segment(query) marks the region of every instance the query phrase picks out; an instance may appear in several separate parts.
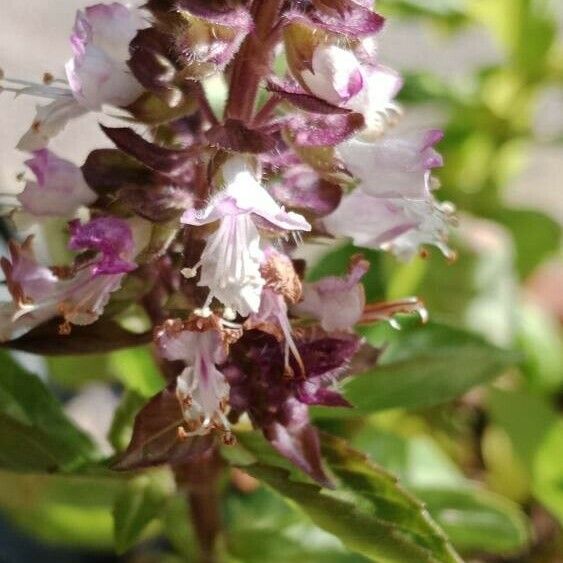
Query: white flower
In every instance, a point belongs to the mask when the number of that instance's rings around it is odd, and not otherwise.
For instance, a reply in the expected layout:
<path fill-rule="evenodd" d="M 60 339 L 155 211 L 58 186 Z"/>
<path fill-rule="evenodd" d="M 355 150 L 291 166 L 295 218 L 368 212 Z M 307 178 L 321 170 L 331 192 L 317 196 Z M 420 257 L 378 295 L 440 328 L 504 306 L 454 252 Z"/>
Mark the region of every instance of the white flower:
<path fill-rule="evenodd" d="M 366 127 L 363 134 L 380 133 L 384 125 L 386 116 L 390 111 L 397 112 L 398 108 L 393 100 L 402 86 L 402 78 L 394 70 L 376 63 L 361 60 L 353 51 L 333 45 L 320 44 L 314 51 L 311 63 L 312 71 L 308 70 L 301 71 L 301 77 L 310 92 L 316 96 L 334 105 L 352 110 L 364 116 Z"/>
<path fill-rule="evenodd" d="M 264 254 L 261 248 L 258 226 L 281 232 L 310 230 L 310 225 L 301 215 L 286 211 L 280 207 L 258 181 L 243 157 L 233 157 L 226 162 L 222 170 L 224 187 L 203 210 L 189 209 L 182 217 L 182 223 L 197 226 L 218 223 L 217 229 L 207 237 L 207 242 L 200 261 L 192 268 L 184 271 L 185 275 L 195 275 L 196 269 L 201 268 L 201 276 L 198 285 L 209 287 L 210 291 L 204 308 L 208 308 L 215 297 L 229 310 L 247 316 L 258 311 L 264 281 L 260 273 L 260 267 Z"/>
<path fill-rule="evenodd" d="M 36 217 L 72 217 L 81 206 L 86 206 L 92 203 L 97 199 L 97 195 L 87 184 L 79 167 L 69 161 L 59 158 L 47 149 L 43 149 L 34 153 L 32 158 L 26 161 L 26 165 L 30 168 L 36 177 L 36 181 L 28 181 L 23 192 L 18 195 L 18 199 L 25 211 Z"/>
<path fill-rule="evenodd" d="M 182 361 L 187 365 L 177 380 L 176 393 L 180 403 L 188 431 L 188 435 L 202 435 L 214 430 L 228 431 L 230 426 L 225 414 L 228 404 L 230 388 L 223 374 L 215 367 L 226 360 L 225 349 L 218 331 L 212 329 L 203 331 L 187 329 L 180 321 L 169 321 L 156 333 L 156 341 L 162 356 L 169 361 Z"/>
<path fill-rule="evenodd" d="M 22 137 L 17 146 L 20 150 L 35 151 L 46 147 L 50 140 L 60 132 L 68 122 L 90 111 L 101 111 L 105 104 L 125 108 L 142 94 L 143 88 L 126 65 L 129 58 L 129 44 L 139 29 L 145 25 L 139 10 L 115 2 L 111 4 L 98 4 L 88 7 L 84 11 L 78 11 L 71 41 L 73 56 L 65 65 L 68 83 L 58 80 L 68 87 L 36 85 L 17 80 L 11 81 L 17 84 L 24 84 L 25 88 L 4 88 L 7 90 L 52 99 L 52 102 L 44 106 L 37 106 L 36 116 L 31 127 Z"/>

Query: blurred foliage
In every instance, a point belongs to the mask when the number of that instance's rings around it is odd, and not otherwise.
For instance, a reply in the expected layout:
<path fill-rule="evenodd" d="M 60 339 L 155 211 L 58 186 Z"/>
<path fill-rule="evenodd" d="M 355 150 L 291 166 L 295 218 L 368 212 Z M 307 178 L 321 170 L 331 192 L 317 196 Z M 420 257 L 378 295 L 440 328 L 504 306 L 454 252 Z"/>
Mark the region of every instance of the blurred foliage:
<path fill-rule="evenodd" d="M 338 439 L 323 439 L 327 465 L 338 484 L 336 491 L 321 490 L 289 467 L 254 433 L 241 431 L 240 445 L 224 453 L 238 469 L 225 482 L 223 557 L 230 563 L 292 562 L 361 563 L 368 560 L 423 561 L 431 549 L 440 561 L 456 561 L 452 546 L 471 561 L 557 563 L 563 550 L 563 416 L 563 354 L 560 311 L 555 310 L 555 296 L 543 295 L 541 301 L 531 298 L 531 282 L 547 261 L 561 257 L 560 224 L 539 210 L 508 207 L 505 190 L 525 167 L 532 149 L 539 144 L 535 125 L 541 94 L 549 87 L 563 88 L 563 45 L 558 35 L 553 3 L 546 0 L 377 0 L 378 9 L 386 15 L 428 26 L 445 42 L 477 26 L 493 38 L 500 60 L 453 81 L 423 70 L 408 74 L 401 101 L 407 106 L 434 104 L 446 118 L 441 196 L 454 202 L 463 214 L 454 245 L 460 257 L 451 265 L 435 253 L 403 265 L 377 252 L 366 252 L 373 266 L 364 283 L 369 301 L 418 295 L 425 301 L 433 320 L 424 327 L 417 319 L 400 319 L 401 331 L 385 325 L 366 327 L 364 334 L 369 343 L 385 347 L 380 368 L 344 383 L 343 390 L 358 408 L 333 414 L 317 408 L 314 416 L 321 427 L 350 440 L 357 451 L 345 448 Z M 48 543 L 127 552 L 124 561 L 195 562 L 194 540 L 184 499 L 174 491 L 171 474 L 165 469 L 134 476 L 111 473 L 101 459 L 99 436 L 88 437 L 72 423 L 47 385 L 3 353 L 0 384 L 0 511 L 19 527 Z M 122 398 L 112 421 L 103 421 L 101 411 L 91 414 L 94 427 L 109 428 L 109 442 L 117 454 L 127 446 L 136 412 L 164 385 L 148 347 L 101 356 L 50 358 L 37 368 L 60 396 L 79 393 L 94 381 L 105 383 Z M 319 261 L 310 272 L 311 279 L 345 271 L 352 249 L 344 245 Z M 208 84 L 213 99 L 222 94 L 217 84 Z M 540 142 L 561 144 L 561 133 Z M 269 487 L 260 486 L 248 474 L 261 478 Z"/>

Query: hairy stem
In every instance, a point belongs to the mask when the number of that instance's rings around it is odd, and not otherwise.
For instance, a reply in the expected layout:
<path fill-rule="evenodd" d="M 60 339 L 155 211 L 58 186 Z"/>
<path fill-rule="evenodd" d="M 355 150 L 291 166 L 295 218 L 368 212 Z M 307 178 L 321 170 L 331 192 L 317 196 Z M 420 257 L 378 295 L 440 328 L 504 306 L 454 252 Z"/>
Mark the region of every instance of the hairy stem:
<path fill-rule="evenodd" d="M 225 112 L 226 117 L 239 119 L 249 123 L 252 117 L 260 82 L 263 77 L 270 69 L 272 53 L 275 42 L 271 40 L 273 31 L 277 22 L 283 0 L 254 0 L 252 11 L 255 23 L 255 30 L 247 37 L 235 59 L 233 65 L 229 96 Z"/>

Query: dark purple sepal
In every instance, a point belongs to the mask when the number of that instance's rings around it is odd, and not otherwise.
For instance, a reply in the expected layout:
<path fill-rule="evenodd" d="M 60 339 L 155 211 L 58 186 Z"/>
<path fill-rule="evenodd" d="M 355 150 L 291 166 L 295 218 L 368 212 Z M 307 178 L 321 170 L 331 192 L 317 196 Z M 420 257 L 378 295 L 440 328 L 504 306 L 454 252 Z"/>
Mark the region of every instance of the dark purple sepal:
<path fill-rule="evenodd" d="M 117 149 L 97 149 L 90 153 L 81 169 L 84 177 L 91 189 L 101 196 L 112 194 L 123 185 L 147 185 L 156 182 L 156 174 L 151 170 Z"/>
<path fill-rule="evenodd" d="M 101 125 L 102 130 L 114 143 L 118 148 L 124 152 L 149 168 L 162 174 L 175 178 L 182 178 L 193 173 L 193 165 L 194 151 L 192 148 L 184 149 L 171 149 L 159 146 L 146 140 L 129 128 L 111 128 Z"/>
<path fill-rule="evenodd" d="M 131 104 L 125 108 L 138 122 L 153 126 L 159 126 L 195 113 L 199 107 L 195 96 L 190 92 L 186 91 L 179 95 L 175 100 L 175 104 L 171 105 L 163 98 L 151 92 L 145 92 Z"/>
<path fill-rule="evenodd" d="M 187 113 L 194 101 L 192 93 L 193 84 L 185 80 L 179 75 L 181 68 L 175 49 L 172 36 L 154 27 L 139 30 L 129 47 L 130 57 L 128 64 L 131 70 L 139 82 L 151 93 L 159 98 L 168 108 Z M 164 114 L 165 110 L 161 107 L 155 107 L 155 103 L 149 104 L 150 100 L 146 95 L 129 107 L 134 116 L 149 117 L 154 120 L 154 113 Z"/>
<path fill-rule="evenodd" d="M 285 121 L 285 125 L 294 144 L 301 147 L 315 147 L 334 146 L 346 140 L 363 127 L 365 123 L 362 115 L 357 113 L 346 113 L 348 114 L 325 115 L 313 115 L 301 114 L 288 117 Z"/>
<path fill-rule="evenodd" d="M 366 4 L 353 0 L 312 0 L 305 9 L 292 9 L 287 12 L 284 19 L 289 23 L 306 23 L 327 32 L 345 35 L 356 38 L 372 35 L 380 31 L 385 23 L 385 19 Z"/>
<path fill-rule="evenodd" d="M 189 187 L 167 183 L 147 186 L 129 184 L 119 189 L 116 195 L 118 202 L 130 211 L 152 222 L 158 223 L 167 222 L 177 217 L 188 208 L 193 207 L 194 201 L 194 193 Z"/>
<path fill-rule="evenodd" d="M 355 0 L 311 0 L 317 9 L 311 12 L 310 18 L 319 26 L 331 32 L 340 33 L 357 37 L 374 34 L 381 30 L 385 21 L 382 16 L 373 11 L 372 7 L 361 3 Z"/>
<path fill-rule="evenodd" d="M 260 130 L 247 128 L 244 123 L 235 119 L 227 119 L 224 124 L 220 124 L 207 131 L 206 135 L 209 142 L 212 146 L 228 151 L 258 154 L 272 151 L 276 145 L 276 141 L 272 135 Z"/>
<path fill-rule="evenodd" d="M 323 469 L 322 462 L 319 436 L 317 430 L 308 422 L 291 426 L 285 426 L 279 423 L 275 423 L 263 429 L 264 436 L 280 454 L 286 458 L 321 485 L 328 488 L 334 488 L 333 484 Z"/>
<path fill-rule="evenodd" d="M 296 397 L 303 403 L 310 406 L 321 406 L 347 408 L 352 408 L 352 405 L 339 393 L 333 390 L 320 387 L 316 382 L 306 382 L 297 390 Z"/>
<path fill-rule="evenodd" d="M 312 214 L 318 217 L 326 216 L 337 208 L 342 198 L 342 189 L 338 184 L 330 182 L 322 178 L 310 167 L 297 164 L 287 171 L 279 182 L 272 186 L 271 193 L 277 201 L 290 208 L 296 209 L 306 214 Z"/>
<path fill-rule="evenodd" d="M 175 391 L 176 383 L 174 382 L 151 399 L 141 410 L 137 415 L 135 419 L 132 438 L 127 450 L 114 462 L 112 469 L 122 471 L 133 470 L 165 464 L 176 465 L 195 460 L 203 456 L 213 447 L 215 439 L 212 435 L 189 437 L 183 437 L 179 429 L 184 423 L 182 411 Z"/>
<path fill-rule="evenodd" d="M 349 407 L 348 403 L 335 391 L 327 390 L 331 385 L 346 375 L 350 363 L 355 353 L 360 349 L 362 341 L 357 335 L 345 333 L 329 334 L 317 328 L 300 331 L 293 336 L 302 362 L 291 357 L 291 373 L 288 373 L 282 344 L 273 336 L 259 330 L 247 330 L 243 337 L 232 345 L 229 361 L 221 368 L 231 387 L 230 398 L 231 409 L 237 413 L 247 412 L 254 426 L 261 429 L 266 437 L 279 452 L 320 483 L 326 484 L 326 476 L 322 468 L 315 429 L 309 423 L 308 404 Z"/>
<path fill-rule="evenodd" d="M 267 90 L 279 96 L 293 105 L 298 108 L 312 113 L 323 114 L 349 114 L 351 110 L 333 105 L 306 92 L 301 86 L 294 82 L 275 80 L 277 79 L 270 79 L 267 84 Z"/>

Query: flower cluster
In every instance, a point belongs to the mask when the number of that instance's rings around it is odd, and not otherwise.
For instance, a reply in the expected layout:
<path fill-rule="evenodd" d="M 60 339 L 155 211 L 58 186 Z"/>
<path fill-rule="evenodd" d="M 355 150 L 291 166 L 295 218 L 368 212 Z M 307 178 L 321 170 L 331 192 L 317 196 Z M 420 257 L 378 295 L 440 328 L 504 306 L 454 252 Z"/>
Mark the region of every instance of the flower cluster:
<path fill-rule="evenodd" d="M 72 339 L 72 325 L 88 325 L 116 315 L 108 304 L 121 285 L 127 285 L 126 302 L 143 308 L 154 329 L 154 343 L 179 403 L 184 421 L 179 428 L 179 441 L 214 434 L 232 441 L 232 425 L 245 413 L 279 452 L 320 482 L 328 481 L 321 466 L 318 437 L 308 418 L 308 405 L 350 406 L 332 386 L 349 373 L 359 350 L 374 363 L 377 353 L 365 354 L 366 345 L 354 331 L 355 324 L 390 318 L 394 312 L 420 309 L 416 301 L 396 304 L 367 304 L 361 280 L 370 266 L 359 254 L 352 257 L 347 274 L 306 283 L 302 261 L 292 259 L 292 251 L 305 241 L 344 238 L 361 248 L 388 251 L 405 260 L 423 251 L 422 245 L 435 245 L 448 257 L 447 232 L 454 215 L 451 205 L 435 200 L 432 170 L 443 163 L 435 147 L 442 137 L 440 130 L 395 132 L 402 112 L 395 99 L 402 86 L 401 76 L 378 60 L 377 35 L 385 21 L 364 0 L 151 0 L 141 9 L 116 3 L 95 5 L 78 12 L 70 42 L 73 55 L 65 66 L 66 78 L 39 85 L 5 78 L 5 90 L 48 98 L 17 147 L 32 154 L 26 164 L 35 177 L 18 196 L 18 213 L 39 222 L 56 219 L 66 225 L 72 262 L 54 267 L 43 266 L 34 256 L 32 237 L 10 245 L 10 257 L 1 260 L 12 301 L 1 306 L 0 333 L 5 340 L 14 339 L 53 319 L 60 318 L 58 338 Z M 116 148 L 94 150 L 80 168 L 54 154 L 48 146 L 72 118 L 105 110 L 124 119 L 123 127 L 101 127 Z M 229 87 L 224 101 L 215 96 L 220 80 Z"/>

